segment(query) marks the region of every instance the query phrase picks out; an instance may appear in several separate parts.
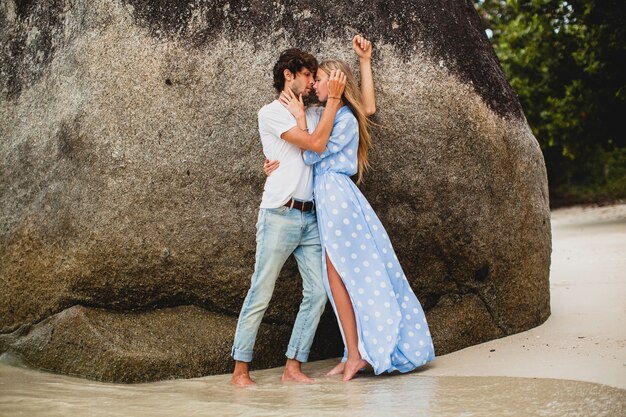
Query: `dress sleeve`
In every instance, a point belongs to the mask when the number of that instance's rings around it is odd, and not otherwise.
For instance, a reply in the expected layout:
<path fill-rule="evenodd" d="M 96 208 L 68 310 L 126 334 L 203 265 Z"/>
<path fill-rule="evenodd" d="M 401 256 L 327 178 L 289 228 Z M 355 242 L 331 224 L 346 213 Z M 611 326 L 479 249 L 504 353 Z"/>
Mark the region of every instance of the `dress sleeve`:
<path fill-rule="evenodd" d="M 306 149 L 303 153 L 303 159 L 306 165 L 312 165 L 334 154 L 340 152 L 355 136 L 358 136 L 358 124 L 356 118 L 350 112 L 346 112 L 345 114 L 335 120 L 328 143 L 326 147 L 321 154 Z"/>

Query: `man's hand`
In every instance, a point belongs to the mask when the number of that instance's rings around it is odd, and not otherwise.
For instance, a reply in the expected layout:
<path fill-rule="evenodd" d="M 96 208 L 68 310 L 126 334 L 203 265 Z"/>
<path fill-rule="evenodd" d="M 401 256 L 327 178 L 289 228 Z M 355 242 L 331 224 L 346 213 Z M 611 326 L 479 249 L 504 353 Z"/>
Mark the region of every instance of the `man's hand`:
<path fill-rule="evenodd" d="M 346 85 L 346 75 L 340 70 L 331 70 L 331 71 L 328 83 L 328 99 L 337 98 L 341 99 L 344 90 Z"/>
<path fill-rule="evenodd" d="M 274 171 L 278 168 L 279 164 L 278 160 L 273 161 L 269 161 L 266 157 L 263 167 L 263 169 L 267 176 L 268 176 Z"/>
<path fill-rule="evenodd" d="M 360 59 L 371 59 L 372 47 L 371 42 L 364 37 L 360 35 L 355 35 L 352 41 L 352 47 L 355 52 Z"/>

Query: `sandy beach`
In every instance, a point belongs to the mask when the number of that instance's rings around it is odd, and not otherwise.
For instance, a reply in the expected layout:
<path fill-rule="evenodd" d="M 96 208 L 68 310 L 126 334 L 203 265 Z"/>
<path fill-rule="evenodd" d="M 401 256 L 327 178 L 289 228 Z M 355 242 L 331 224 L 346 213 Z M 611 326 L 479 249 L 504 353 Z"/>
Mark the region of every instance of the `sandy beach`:
<path fill-rule="evenodd" d="M 507 376 L 567 379 L 600 383 L 626 389 L 626 204 L 603 207 L 576 207 L 552 211 L 552 227 L 553 245 L 550 280 L 551 286 L 551 316 L 543 325 L 525 332 L 471 347 L 441 357 L 421 375 L 442 376 Z"/>
<path fill-rule="evenodd" d="M 525 332 L 465 349 L 440 357 L 423 369 L 404 375 L 379 376 L 363 375 L 348 383 L 322 376 L 337 360 L 327 360 L 306 364 L 304 369 L 317 379 L 313 385 L 282 384 L 279 380 L 282 369 L 278 368 L 252 372 L 259 385 L 248 389 L 238 389 L 229 384 L 229 375 L 134 385 L 106 384 L 9 365 L 10 357 L 0 358 L 0 416 L 292 416 L 545 416 L 621 416 L 626 412 L 626 266 L 626 204 L 603 207 L 560 209 L 552 214 L 553 246 L 551 273 L 551 316 L 543 325 Z"/>

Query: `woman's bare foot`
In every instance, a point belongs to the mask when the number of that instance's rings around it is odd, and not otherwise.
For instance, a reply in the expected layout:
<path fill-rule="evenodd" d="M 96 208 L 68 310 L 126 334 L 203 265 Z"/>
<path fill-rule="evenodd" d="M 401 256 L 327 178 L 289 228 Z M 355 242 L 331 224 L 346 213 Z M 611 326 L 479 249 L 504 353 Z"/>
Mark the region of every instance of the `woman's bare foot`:
<path fill-rule="evenodd" d="M 344 371 L 345 363 L 343 362 L 341 362 L 338 364 L 332 369 L 327 373 L 325 375 L 327 376 L 331 376 L 339 374 L 342 374 Z"/>
<path fill-rule="evenodd" d="M 352 360 L 349 358 L 345 364 L 342 381 L 346 382 L 354 378 L 354 377 L 359 370 L 367 366 L 368 364 L 364 359 L 360 358 L 361 359 Z"/>

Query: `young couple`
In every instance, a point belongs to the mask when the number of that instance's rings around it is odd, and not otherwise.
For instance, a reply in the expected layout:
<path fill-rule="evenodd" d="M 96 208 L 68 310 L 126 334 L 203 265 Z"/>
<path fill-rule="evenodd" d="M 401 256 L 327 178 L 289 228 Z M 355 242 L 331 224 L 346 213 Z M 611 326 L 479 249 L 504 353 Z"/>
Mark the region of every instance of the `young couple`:
<path fill-rule="evenodd" d="M 345 347 L 343 360 L 327 374 L 343 374 L 343 381 L 351 380 L 359 370 L 370 366 L 376 374 L 395 371 L 408 372 L 434 359 L 434 349 L 422 307 L 410 287 L 383 226 L 363 195 L 349 177 L 356 174 L 359 182 L 368 166 L 367 155 L 370 139 L 368 117 L 376 111 L 371 62 L 371 42 L 357 34 L 351 43 L 360 61 L 361 83 L 360 89 L 347 64 L 336 60 L 326 60 L 319 65 L 313 56 L 297 49 L 284 50 L 274 68 L 274 82 L 279 98 L 261 109 L 258 114 L 259 130 L 265 156 L 274 162 L 265 164 L 267 178 L 260 207 L 257 225 L 255 271 L 239 317 L 232 354 L 236 362 L 232 382 L 238 386 L 253 385 L 249 369 L 258 328 L 272 295 L 276 279 L 287 258 L 294 253 L 303 281 L 303 297 L 286 353 L 287 359 L 282 381 L 314 382 L 301 371 L 301 363 L 307 361 L 317 326 L 328 297 L 337 316 Z M 308 95 L 313 88 L 323 107 L 304 108 L 302 97 Z"/>

